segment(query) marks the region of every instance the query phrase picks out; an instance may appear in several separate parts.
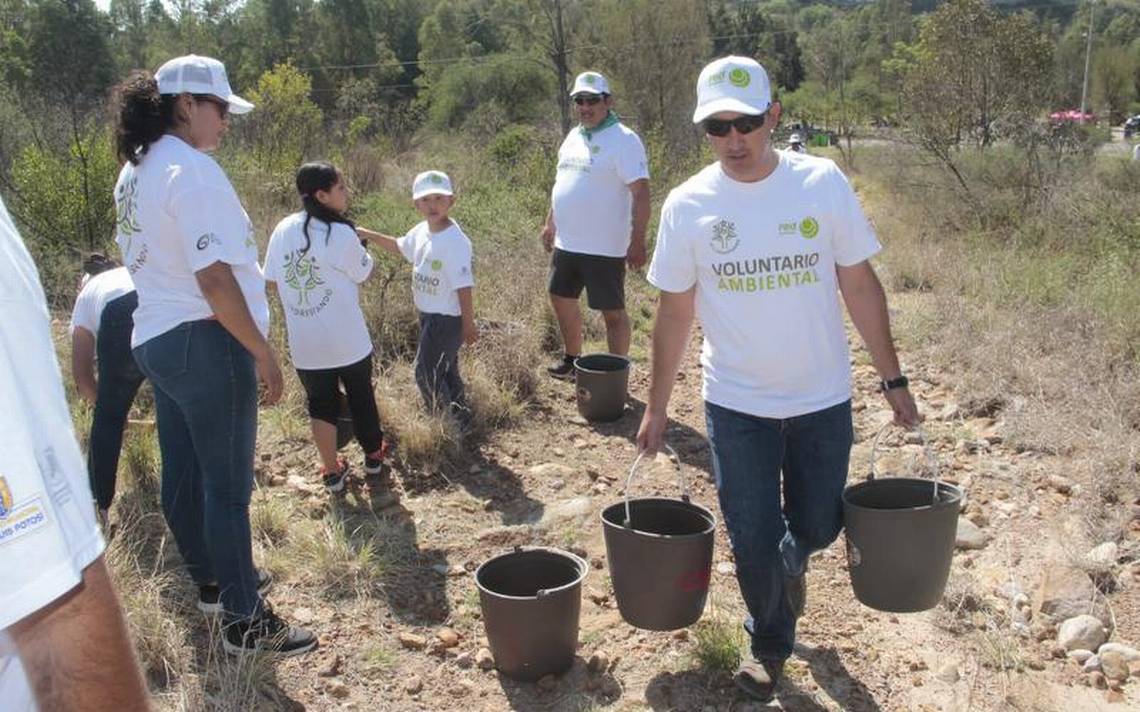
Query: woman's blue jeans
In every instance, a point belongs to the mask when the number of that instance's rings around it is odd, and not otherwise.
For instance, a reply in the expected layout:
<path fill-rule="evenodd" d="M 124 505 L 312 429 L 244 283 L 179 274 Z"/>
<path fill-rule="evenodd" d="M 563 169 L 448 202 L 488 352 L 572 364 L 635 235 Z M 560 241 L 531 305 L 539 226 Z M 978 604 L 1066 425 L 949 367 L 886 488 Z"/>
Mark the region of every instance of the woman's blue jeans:
<path fill-rule="evenodd" d="M 837 537 L 843 525 L 842 493 L 846 482 L 853 430 L 850 400 L 824 410 L 785 419 L 762 418 L 737 412 L 706 402 L 706 421 L 719 500 L 734 554 L 738 583 L 750 616 L 744 626 L 751 636 L 753 656 L 759 660 L 784 660 L 792 654 L 797 623 L 785 587 L 786 579 L 803 575 L 809 555 L 830 545 Z"/>
<path fill-rule="evenodd" d="M 257 377 L 253 357 L 217 320 L 187 322 L 134 348 L 136 362 L 153 385 L 162 463 L 162 504 L 165 517 L 191 577 L 198 585 L 218 583 L 225 612 L 231 617 L 244 618 L 257 614 L 261 605 L 253 563 L 249 513 L 257 422 Z"/>

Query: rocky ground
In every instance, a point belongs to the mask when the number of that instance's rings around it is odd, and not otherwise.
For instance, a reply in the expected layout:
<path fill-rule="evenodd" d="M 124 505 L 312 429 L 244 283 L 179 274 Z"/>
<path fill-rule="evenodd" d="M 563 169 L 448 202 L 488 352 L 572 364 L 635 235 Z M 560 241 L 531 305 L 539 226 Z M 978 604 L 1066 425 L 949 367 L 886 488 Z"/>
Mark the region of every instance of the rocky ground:
<path fill-rule="evenodd" d="M 433 473 L 411 472 L 397 464 L 380 479 L 360 481 L 345 497 L 330 501 L 309 476 L 311 448 L 303 442 L 263 444 L 260 499 L 286 499 L 308 518 L 338 514 L 349 532 L 384 542 L 385 566 L 379 580 L 348 596 L 323 588 L 302 570 L 281 571 L 271 597 L 280 611 L 320 633 L 321 650 L 309 656 L 283 662 L 267 675 L 261 694 L 267 708 L 423 710 L 892 710 L 1114 710 L 1140 707 L 1140 516 L 1133 502 L 1127 538 L 1085 551 L 1071 550 L 1078 515 L 1070 504 L 1082 486 L 1063 457 L 1007 447 L 1000 412 L 967 412 L 952 374 L 913 365 L 909 371 L 944 478 L 967 491 L 950 582 L 942 604 L 930 612 L 897 615 L 876 612 L 855 601 L 849 579 L 843 538 L 813 559 L 799 646 L 775 701 L 766 706 L 744 699 L 733 687 L 730 674 L 700 666 L 695 632 L 649 633 L 623 623 L 613 599 L 599 514 L 604 507 L 620 500 L 624 477 L 636 454 L 633 442 L 648 381 L 644 367 L 633 371 L 626 415 L 615 423 L 591 425 L 577 415 L 573 387 L 561 382 L 545 382 L 527 422 L 474 445 L 465 463 Z M 496 672 L 482 625 L 473 571 L 481 562 L 518 544 L 570 548 L 591 563 L 583 591 L 578 657 L 570 672 L 533 683 L 515 683 Z M 668 440 L 676 447 L 695 501 L 717 511 L 709 470 L 695 341 L 676 384 Z M 856 443 L 850 481 L 866 476 L 872 437 L 890 417 L 864 353 L 854 349 Z M 719 523 L 706 619 L 732 633 L 742 616 L 730 548 Z M 917 435 L 895 433 L 878 459 L 881 473 L 905 473 L 923 459 Z M 636 493 L 676 494 L 673 469 L 661 461 L 645 469 Z"/>

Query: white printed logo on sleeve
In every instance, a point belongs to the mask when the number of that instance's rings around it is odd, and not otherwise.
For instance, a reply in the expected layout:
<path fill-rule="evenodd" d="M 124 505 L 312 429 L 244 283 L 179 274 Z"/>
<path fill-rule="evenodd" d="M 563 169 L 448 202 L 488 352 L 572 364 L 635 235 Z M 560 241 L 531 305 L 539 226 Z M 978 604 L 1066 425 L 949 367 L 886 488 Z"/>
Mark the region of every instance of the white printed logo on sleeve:
<path fill-rule="evenodd" d="M 39 493 L 17 501 L 5 477 L 0 476 L 0 545 L 8 544 L 44 526 L 48 521 L 47 511 L 44 507 Z"/>

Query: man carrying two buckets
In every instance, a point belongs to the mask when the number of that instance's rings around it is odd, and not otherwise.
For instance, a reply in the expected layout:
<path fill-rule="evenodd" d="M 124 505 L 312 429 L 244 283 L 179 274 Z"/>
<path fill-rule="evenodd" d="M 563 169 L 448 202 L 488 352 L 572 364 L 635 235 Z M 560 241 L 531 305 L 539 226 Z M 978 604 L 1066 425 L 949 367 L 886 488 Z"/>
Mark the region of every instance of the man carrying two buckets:
<path fill-rule="evenodd" d="M 742 664 L 735 681 L 747 694 L 768 700 L 793 649 L 797 619 L 804 609 L 808 555 L 832 544 L 843 526 L 843 495 L 853 437 L 850 361 L 839 294 L 869 351 L 896 423 L 912 428 L 921 420 L 894 348 L 884 292 L 869 260 L 881 247 L 846 178 L 831 160 L 775 149 L 770 135 L 779 122 L 781 106 L 772 101 L 768 76 L 762 66 L 748 57 L 726 57 L 708 64 L 699 75 L 694 123 L 701 124 L 718 159 L 671 192 L 664 205 L 648 280 L 661 290 L 653 336 L 651 387 L 637 442 L 644 452 L 661 449 L 667 421 L 667 405 L 695 315 L 699 313 L 704 333 L 702 356 L 707 427 L 719 500 L 733 547 L 739 585 L 750 616 L 744 624 L 751 636 L 752 659 Z"/>

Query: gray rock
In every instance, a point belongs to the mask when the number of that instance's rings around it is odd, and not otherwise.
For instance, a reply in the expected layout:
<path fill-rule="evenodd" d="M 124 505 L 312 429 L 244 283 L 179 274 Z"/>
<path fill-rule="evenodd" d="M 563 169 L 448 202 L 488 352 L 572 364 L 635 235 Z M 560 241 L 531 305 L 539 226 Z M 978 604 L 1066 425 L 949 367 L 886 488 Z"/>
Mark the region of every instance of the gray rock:
<path fill-rule="evenodd" d="M 964 517 L 959 517 L 957 526 L 956 547 L 960 549 L 980 549 L 985 547 L 990 538 L 989 534 L 984 531 L 968 519 Z"/>
<path fill-rule="evenodd" d="M 1066 653 L 1066 657 L 1081 665 L 1082 665 L 1096 654 L 1091 651 L 1084 649 L 1075 649 Z"/>
<path fill-rule="evenodd" d="M 1130 674 L 1128 663 L 1120 653 L 1109 651 L 1099 656 L 1101 663 L 1101 669 L 1108 680 L 1121 682 L 1125 681 L 1129 678 Z"/>
<path fill-rule="evenodd" d="M 957 662 L 953 661 L 946 664 L 941 667 L 936 675 L 937 679 L 948 684 L 956 684 L 960 679 L 960 675 Z"/>
<path fill-rule="evenodd" d="M 1088 552 L 1085 557 L 1088 564 L 1102 571 L 1106 571 L 1111 569 L 1116 564 L 1118 555 L 1118 545 L 1114 542 L 1104 542 Z"/>
<path fill-rule="evenodd" d="M 1063 621 L 1058 632 L 1058 643 L 1066 650 L 1073 650 L 1080 649 L 1089 650 L 1098 649 L 1108 636 L 1102 621 L 1090 615 L 1080 615 Z"/>
<path fill-rule="evenodd" d="M 1101 671 L 1101 662 L 1099 656 L 1093 655 L 1086 660 L 1082 665 L 1082 671 L 1087 672 Z"/>
<path fill-rule="evenodd" d="M 1044 574 L 1035 596 L 1034 607 L 1036 611 L 1052 617 L 1057 620 L 1063 620 L 1090 612 L 1096 595 L 1096 590 L 1089 576 L 1082 570 L 1052 561 L 1044 567 Z"/>
<path fill-rule="evenodd" d="M 558 478 L 567 479 L 571 478 L 576 472 L 573 468 L 557 463 L 543 463 L 529 468 L 528 473 L 537 477 Z"/>
<path fill-rule="evenodd" d="M 1118 642 L 1107 642 L 1099 647 L 1097 654 L 1102 656 L 1106 653 L 1111 652 L 1120 654 L 1126 662 L 1131 662 L 1140 661 L 1140 652 L 1136 649 Z"/>

